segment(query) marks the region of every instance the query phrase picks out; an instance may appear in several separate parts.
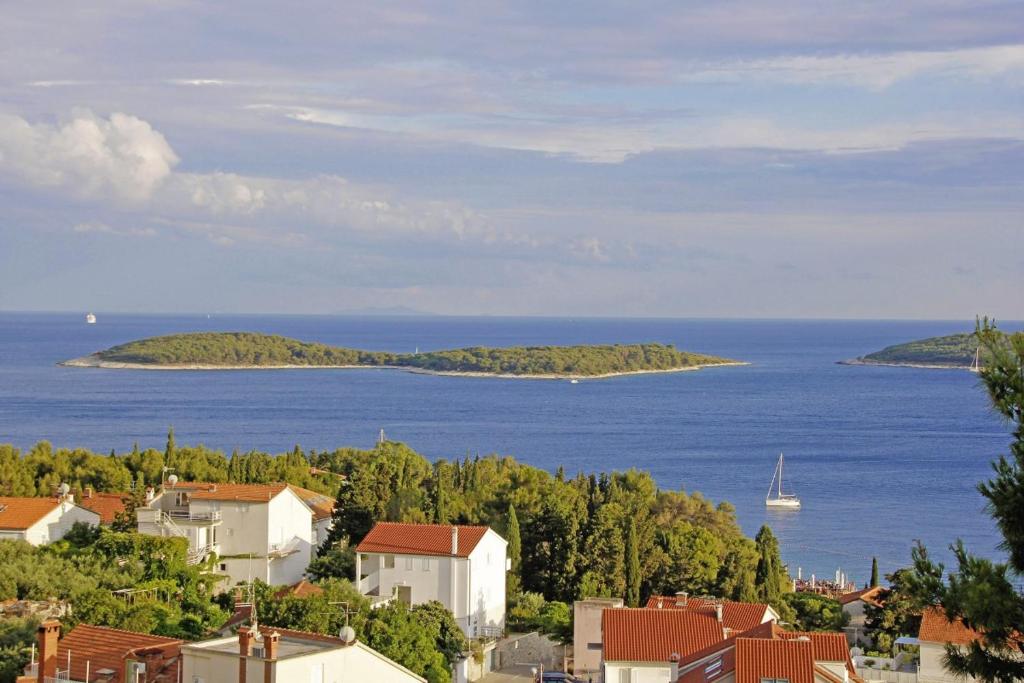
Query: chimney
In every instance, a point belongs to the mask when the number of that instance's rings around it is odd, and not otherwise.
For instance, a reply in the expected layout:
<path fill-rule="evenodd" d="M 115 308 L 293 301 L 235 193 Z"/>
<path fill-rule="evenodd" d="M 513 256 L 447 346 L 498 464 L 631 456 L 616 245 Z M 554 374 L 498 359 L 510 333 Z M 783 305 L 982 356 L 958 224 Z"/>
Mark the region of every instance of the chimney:
<path fill-rule="evenodd" d="M 659 597 L 659 598 L 657 601 L 657 607 L 658 609 L 662 609 L 663 607 L 663 599 Z"/>
<path fill-rule="evenodd" d="M 278 655 L 280 634 L 274 630 L 263 632 L 264 646 L 264 674 L 263 679 L 264 683 L 272 683 L 274 680 L 274 669 Z"/>
<path fill-rule="evenodd" d="M 238 683 L 246 683 L 247 667 L 247 659 L 252 653 L 252 647 L 253 635 L 250 628 L 244 626 L 238 629 L 239 645 L 239 670 Z"/>
<path fill-rule="evenodd" d="M 672 653 L 669 658 L 670 668 L 670 677 L 669 679 L 670 683 L 677 683 L 679 676 L 679 669 L 680 655 L 677 653 Z"/>
<path fill-rule="evenodd" d="M 58 641 L 60 633 L 60 622 L 56 620 L 48 620 L 41 623 L 37 630 L 39 657 L 37 676 L 38 683 L 43 683 L 48 680 L 55 680 L 57 669 L 57 659 Z"/>
<path fill-rule="evenodd" d="M 688 594 L 686 591 L 676 592 L 676 607 L 686 608 L 688 605 Z"/>
<path fill-rule="evenodd" d="M 94 495 L 94 491 L 91 486 L 87 486 L 83 492 L 83 499 L 92 499 Z"/>
<path fill-rule="evenodd" d="M 145 500 L 147 504 L 151 503 L 155 497 L 155 492 L 153 487 L 150 486 L 145 488 Z"/>
<path fill-rule="evenodd" d="M 723 623 L 723 604 L 720 602 L 716 602 L 715 606 L 715 610 L 716 618 L 719 623 Z"/>
<path fill-rule="evenodd" d="M 452 526 L 451 531 L 451 555 L 458 555 L 458 526 Z"/>

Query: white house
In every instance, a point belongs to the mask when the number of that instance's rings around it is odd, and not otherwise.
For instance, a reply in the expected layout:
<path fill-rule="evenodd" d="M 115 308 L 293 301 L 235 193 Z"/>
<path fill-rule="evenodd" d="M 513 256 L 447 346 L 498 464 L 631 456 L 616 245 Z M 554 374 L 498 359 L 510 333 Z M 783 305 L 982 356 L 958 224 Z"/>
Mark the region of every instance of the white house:
<path fill-rule="evenodd" d="M 302 578 L 318 545 L 326 534 L 334 501 L 326 496 L 287 484 L 205 484 L 175 482 L 149 498 L 146 505 L 136 510 L 139 532 L 158 536 L 181 536 L 189 541 L 189 562 L 200 562 L 212 553 L 217 555 L 216 570 L 234 583 L 258 579 L 274 585 L 295 583 Z"/>
<path fill-rule="evenodd" d="M 357 547 L 356 562 L 357 585 L 361 594 L 384 599 L 394 597 L 411 605 L 437 600 L 447 607 L 468 637 L 497 636 L 504 630 L 506 602 L 507 541 L 488 527 L 397 523 L 381 522 L 376 525 Z"/>
<path fill-rule="evenodd" d="M 978 632 L 968 628 L 959 620 L 950 622 L 941 608 L 933 607 L 923 611 L 918 640 L 920 650 L 920 660 L 917 679 L 919 683 L 971 683 L 977 679 L 972 678 L 956 677 L 945 669 L 943 662 L 946 644 L 951 644 L 962 648 L 981 638 Z"/>
<path fill-rule="evenodd" d="M 424 679 L 358 641 L 271 627 L 263 627 L 256 631 L 244 626 L 233 636 L 182 645 L 182 681 L 189 683 L 295 683 L 424 683 Z"/>
<path fill-rule="evenodd" d="M 868 605 L 879 606 L 879 600 L 884 595 L 885 589 L 881 587 L 875 586 L 842 595 L 835 599 L 841 604 L 843 612 L 849 616 L 849 621 L 844 628 L 850 645 L 856 645 L 860 642 L 868 645 L 872 644 L 870 636 L 866 633 L 866 613 L 864 608 Z"/>
<path fill-rule="evenodd" d="M 33 545 L 37 546 L 61 539 L 77 521 L 96 526 L 100 524 L 100 515 L 75 504 L 72 496 L 66 495 L 59 497 L 34 498 L 30 497 L 0 497 L 0 539 L 17 540 L 24 540 Z"/>

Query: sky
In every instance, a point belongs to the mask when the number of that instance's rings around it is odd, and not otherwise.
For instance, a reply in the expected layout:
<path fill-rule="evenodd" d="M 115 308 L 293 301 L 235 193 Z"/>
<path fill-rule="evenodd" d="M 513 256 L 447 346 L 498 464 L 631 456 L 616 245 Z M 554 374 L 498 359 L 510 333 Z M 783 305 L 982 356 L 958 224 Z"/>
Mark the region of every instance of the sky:
<path fill-rule="evenodd" d="M 192 2 L 188 0 L 108 0 L 102 3 L 60 2 L 8 3 L 0 27 L 0 310 L 165 312 L 338 313 L 399 309 L 465 315 L 901 318 L 972 319 L 978 314 L 1024 320 L 1024 2 L 975 0 L 849 0 L 470 2 Z"/>

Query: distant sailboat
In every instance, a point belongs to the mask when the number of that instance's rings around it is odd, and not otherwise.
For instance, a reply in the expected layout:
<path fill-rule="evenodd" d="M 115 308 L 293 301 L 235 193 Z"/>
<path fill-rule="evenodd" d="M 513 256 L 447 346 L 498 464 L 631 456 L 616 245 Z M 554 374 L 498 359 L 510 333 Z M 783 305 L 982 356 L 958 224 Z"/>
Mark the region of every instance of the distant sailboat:
<path fill-rule="evenodd" d="M 783 494 L 782 489 L 783 465 L 783 456 L 781 452 L 765 501 L 766 506 L 771 507 L 790 509 L 798 509 L 802 506 L 800 500 L 795 494 Z M 776 492 L 773 498 L 773 489 L 776 483 L 776 479 L 778 483 Z"/>
<path fill-rule="evenodd" d="M 969 372 L 978 373 L 982 370 L 980 363 L 980 347 L 977 347 L 975 355 L 973 361 L 969 368 Z"/>
<path fill-rule="evenodd" d="M 90 311 L 85 317 L 86 323 L 89 324 L 94 324 L 98 321 L 97 320 L 96 316 L 92 313 Z"/>

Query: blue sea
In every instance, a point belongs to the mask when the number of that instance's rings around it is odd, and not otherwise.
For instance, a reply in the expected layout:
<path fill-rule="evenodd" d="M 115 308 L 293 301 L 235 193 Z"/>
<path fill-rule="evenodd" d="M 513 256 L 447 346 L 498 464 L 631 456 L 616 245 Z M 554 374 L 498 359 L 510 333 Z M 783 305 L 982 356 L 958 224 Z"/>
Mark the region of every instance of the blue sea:
<path fill-rule="evenodd" d="M 133 443 L 162 449 L 168 427 L 173 425 L 179 442 L 232 450 L 372 446 L 380 430 L 433 459 L 499 452 L 551 471 L 563 465 L 569 474 L 634 467 L 650 471 L 662 487 L 683 488 L 735 506 L 742 528 L 752 536 L 764 522 L 773 526 L 792 571 L 832 577 L 838 567 L 862 584 L 875 555 L 884 573 L 908 563 L 911 544 L 918 538 L 945 559 L 948 544 L 959 536 L 977 554 L 999 558 L 998 537 L 975 486 L 990 474 L 989 461 L 1007 450 L 1009 429 L 991 410 L 977 377 L 965 371 L 843 366 L 835 362 L 907 340 L 973 329 L 973 321 L 831 321 L 393 317 L 142 315 L 98 314 L 99 324 L 86 325 L 81 314 L 0 313 L 0 442 L 25 447 L 45 438 L 58 446 L 85 446 L 101 452 L 129 450 Z M 665 342 L 687 349 L 749 361 L 750 366 L 579 382 L 441 377 L 380 370 L 313 370 L 160 372 L 63 368 L 55 363 L 141 337 L 198 330 L 257 331 L 358 348 L 404 352 L 481 345 Z M 786 455 L 786 488 L 802 498 L 799 512 L 768 512 L 763 502 L 779 452 Z"/>

